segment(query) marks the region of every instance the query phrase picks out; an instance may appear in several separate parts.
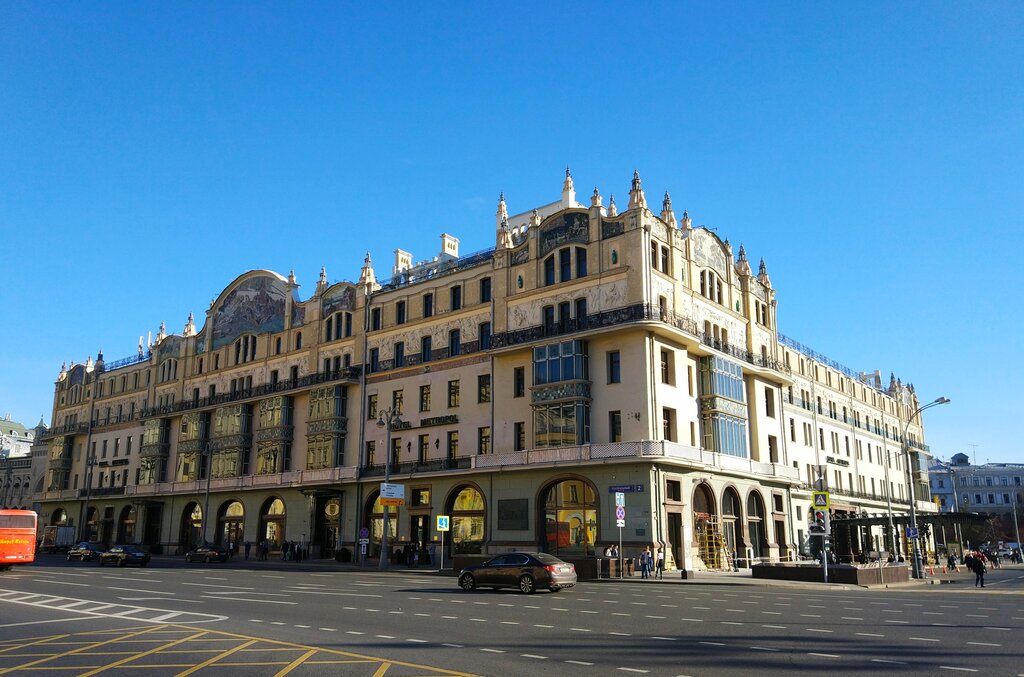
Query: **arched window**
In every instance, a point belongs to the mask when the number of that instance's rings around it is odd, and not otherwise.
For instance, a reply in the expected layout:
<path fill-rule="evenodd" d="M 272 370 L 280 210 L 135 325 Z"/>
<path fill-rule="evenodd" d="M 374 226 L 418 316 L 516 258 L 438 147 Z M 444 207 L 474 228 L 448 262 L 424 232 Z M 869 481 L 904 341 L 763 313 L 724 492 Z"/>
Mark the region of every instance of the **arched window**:
<path fill-rule="evenodd" d="M 449 510 L 451 517 L 451 533 L 452 551 L 456 554 L 477 554 L 481 552 L 484 539 L 485 519 L 485 506 L 483 497 L 477 489 L 464 485 L 452 498 Z"/>
<path fill-rule="evenodd" d="M 136 512 L 134 506 L 128 505 L 123 508 L 120 514 L 117 533 L 117 542 L 123 544 L 127 544 L 135 542 L 135 535 Z"/>
<path fill-rule="evenodd" d="M 271 497 L 262 505 L 259 531 L 257 535 L 259 542 L 266 540 L 268 547 L 272 550 L 278 550 L 285 539 L 286 511 L 284 502 L 280 498 Z"/>
<path fill-rule="evenodd" d="M 594 555 L 597 531 L 597 500 L 593 487 L 587 482 L 580 480 L 563 480 L 550 486 L 543 495 L 542 501 L 543 511 L 538 511 L 539 515 L 543 519 L 544 551 L 561 556 L 583 556 Z"/>
<path fill-rule="evenodd" d="M 52 515 L 50 525 L 66 525 L 68 521 L 67 513 L 63 508 L 59 508 L 54 510 Z"/>
<path fill-rule="evenodd" d="M 199 503 L 195 502 L 191 502 L 183 508 L 179 537 L 179 549 L 183 552 L 193 549 L 204 542 L 203 525 L 203 510 Z"/>
<path fill-rule="evenodd" d="M 741 512 L 741 502 L 735 490 L 731 488 L 727 488 L 723 494 L 722 507 L 722 515 L 723 537 L 731 553 L 737 552 L 737 537 L 739 533 L 737 526 L 740 524 Z"/>
<path fill-rule="evenodd" d="M 233 549 L 237 549 L 239 543 L 244 537 L 244 507 L 239 501 L 230 501 L 221 506 L 218 516 L 218 527 L 216 541 L 220 544 L 226 546 L 233 546 Z"/>
<path fill-rule="evenodd" d="M 767 528 L 765 522 L 765 510 L 763 501 L 759 493 L 755 491 L 748 496 L 747 505 L 747 514 L 749 541 L 755 558 L 766 557 L 768 552 Z"/>

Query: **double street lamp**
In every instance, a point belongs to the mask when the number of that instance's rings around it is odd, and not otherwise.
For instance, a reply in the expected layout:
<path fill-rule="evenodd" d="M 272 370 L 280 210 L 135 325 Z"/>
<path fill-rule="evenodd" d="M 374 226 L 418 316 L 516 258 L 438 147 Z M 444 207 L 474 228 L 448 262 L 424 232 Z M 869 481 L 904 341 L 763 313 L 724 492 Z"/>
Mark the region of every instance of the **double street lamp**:
<path fill-rule="evenodd" d="M 912 572 L 913 578 L 922 578 L 922 568 L 921 555 L 919 546 L 915 491 L 913 473 L 908 436 L 910 423 L 922 412 L 932 407 L 949 403 L 951 399 L 944 397 L 939 397 L 933 401 L 918 408 L 909 416 L 903 428 L 902 447 L 906 464 L 910 506 L 910 528 L 915 535 L 912 539 Z"/>
<path fill-rule="evenodd" d="M 377 422 L 378 427 L 386 429 L 385 464 L 385 471 L 384 484 L 390 484 L 392 431 L 405 423 L 400 419 L 400 411 L 396 408 L 390 408 L 380 412 L 379 418 Z M 383 527 L 381 539 L 381 552 L 379 560 L 379 569 L 384 570 L 389 569 L 390 557 L 388 541 L 389 523 L 389 505 L 383 502 L 387 499 L 381 498 L 383 517 Z"/>
<path fill-rule="evenodd" d="M 94 452 L 87 453 L 85 478 L 86 492 L 82 515 L 80 523 L 81 527 L 79 541 L 85 541 L 92 542 L 92 532 L 89 520 L 89 505 L 91 497 L 91 493 L 94 469 L 98 462 Z"/>

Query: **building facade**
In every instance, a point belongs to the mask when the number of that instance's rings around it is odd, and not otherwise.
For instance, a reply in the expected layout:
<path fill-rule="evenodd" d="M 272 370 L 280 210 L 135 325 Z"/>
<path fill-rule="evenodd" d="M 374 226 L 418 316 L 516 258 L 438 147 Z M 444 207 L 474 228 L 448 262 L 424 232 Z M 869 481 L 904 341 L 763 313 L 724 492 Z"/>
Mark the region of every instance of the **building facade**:
<path fill-rule="evenodd" d="M 635 173 L 624 212 L 594 190 L 588 205 L 579 203 L 567 170 L 560 200 L 510 216 L 503 194 L 497 206 L 495 248 L 460 256 L 458 239 L 443 233 L 439 255 L 417 264 L 410 253 L 397 249 L 390 276 L 379 281 L 368 253 L 357 281 L 329 283 L 324 269 L 310 296 L 302 301 L 296 278 L 258 269 L 238 276 L 211 302 L 200 330 L 190 315 L 181 335 L 159 334 L 134 357 L 110 364 L 99 358 L 61 369 L 55 388 L 43 512 L 46 523 L 77 523 L 92 541 L 131 541 L 179 553 L 206 539 L 224 543 L 297 541 L 322 558 L 351 552 L 366 535 L 369 557 L 377 555 L 385 526 L 379 486 L 385 475 L 404 488 L 404 505 L 388 513 L 390 543 L 437 543 L 436 516 L 451 516 L 448 555 L 538 548 L 566 557 L 586 557 L 621 537 L 628 551 L 664 546 L 671 567 L 717 568 L 758 559 L 791 559 L 806 550 L 811 486 L 829 488 L 836 512 L 906 511 L 913 482 L 920 509 L 930 510 L 923 433 L 913 388 L 893 379 L 884 389 L 877 374 L 860 376 L 777 333 L 776 295 L 763 260 L 755 275 L 745 253 L 706 228 L 694 228 L 686 212 L 677 221 L 667 192 L 657 215 L 648 206 L 640 178 Z M 858 528 L 836 535 L 837 548 L 852 555 L 874 547 L 881 534 Z M 625 495 L 617 516 L 616 493 Z"/>
<path fill-rule="evenodd" d="M 12 419 L 8 413 L 0 422 L 0 507 L 7 508 L 27 509 L 31 507 L 33 492 L 31 449 L 40 427 L 30 428 Z"/>
<path fill-rule="evenodd" d="M 931 491 L 941 512 L 968 512 L 1013 513 L 1015 506 L 1024 506 L 1024 464 L 998 463 L 989 463 L 973 466 L 965 453 L 954 454 L 948 464 L 934 459 L 930 465 Z"/>

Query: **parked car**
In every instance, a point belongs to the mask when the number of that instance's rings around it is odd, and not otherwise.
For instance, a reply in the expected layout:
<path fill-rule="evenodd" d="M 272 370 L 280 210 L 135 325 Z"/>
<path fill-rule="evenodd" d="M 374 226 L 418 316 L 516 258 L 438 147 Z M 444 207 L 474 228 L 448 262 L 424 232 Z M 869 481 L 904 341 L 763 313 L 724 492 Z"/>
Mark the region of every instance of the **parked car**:
<path fill-rule="evenodd" d="M 521 592 L 529 594 L 539 589 L 548 589 L 553 592 L 572 587 L 577 583 L 577 576 L 574 565 L 546 553 L 513 552 L 499 555 L 483 563 L 466 567 L 459 572 L 458 584 L 464 590 L 471 591 L 479 587 L 489 587 L 496 588 L 507 587 L 518 588 Z"/>
<path fill-rule="evenodd" d="M 185 558 L 186 562 L 203 562 L 207 563 L 214 562 L 223 562 L 229 560 L 230 554 L 227 548 L 219 545 L 206 544 L 199 546 L 192 550 L 186 553 Z"/>
<path fill-rule="evenodd" d="M 79 561 L 91 561 L 99 559 L 102 551 L 92 543 L 86 542 L 81 542 L 68 550 L 66 557 L 68 561 L 78 560 Z"/>
<path fill-rule="evenodd" d="M 100 555 L 99 560 L 101 566 L 112 564 L 122 567 L 132 564 L 144 567 L 149 563 L 150 559 L 149 554 L 133 546 L 127 545 L 116 545 Z"/>

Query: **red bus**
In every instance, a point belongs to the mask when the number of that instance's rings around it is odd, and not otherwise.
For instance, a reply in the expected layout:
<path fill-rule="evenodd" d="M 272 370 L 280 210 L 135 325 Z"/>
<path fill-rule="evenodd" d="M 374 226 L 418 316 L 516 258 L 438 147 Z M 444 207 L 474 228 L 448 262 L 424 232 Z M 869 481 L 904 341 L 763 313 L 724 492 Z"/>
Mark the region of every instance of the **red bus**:
<path fill-rule="evenodd" d="M 27 564 L 34 561 L 36 540 L 37 515 L 34 511 L 26 510 L 0 510 L 0 571 L 8 570 L 13 564 Z"/>

